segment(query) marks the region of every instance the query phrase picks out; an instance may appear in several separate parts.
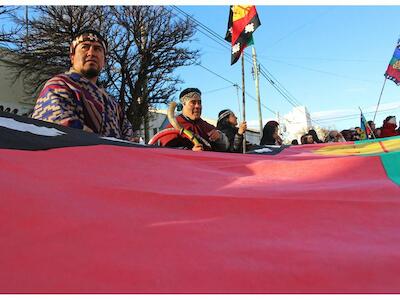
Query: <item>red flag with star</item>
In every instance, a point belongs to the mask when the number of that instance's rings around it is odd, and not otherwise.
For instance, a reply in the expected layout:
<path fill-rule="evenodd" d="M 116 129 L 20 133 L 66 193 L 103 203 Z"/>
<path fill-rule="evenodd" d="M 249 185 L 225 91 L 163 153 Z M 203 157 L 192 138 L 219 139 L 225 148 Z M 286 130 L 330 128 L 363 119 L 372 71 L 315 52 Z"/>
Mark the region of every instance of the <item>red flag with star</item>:
<path fill-rule="evenodd" d="M 232 46 L 231 61 L 231 65 L 236 63 L 243 51 L 248 45 L 252 44 L 252 35 L 255 30 L 261 25 L 255 6 L 235 5 L 230 7 L 230 12 L 228 24 L 228 28 L 227 33 L 225 39 L 230 42 Z"/>

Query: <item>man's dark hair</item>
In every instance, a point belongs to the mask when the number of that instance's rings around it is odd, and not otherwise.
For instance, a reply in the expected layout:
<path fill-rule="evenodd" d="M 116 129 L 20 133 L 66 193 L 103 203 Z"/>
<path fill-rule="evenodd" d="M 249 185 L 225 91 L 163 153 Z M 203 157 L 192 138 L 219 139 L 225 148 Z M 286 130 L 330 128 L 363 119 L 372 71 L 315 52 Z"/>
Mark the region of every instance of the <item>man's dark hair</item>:
<path fill-rule="evenodd" d="M 181 98 L 190 93 L 195 92 L 200 94 L 201 96 L 201 91 L 197 88 L 187 88 L 185 89 L 180 93 L 179 98 Z"/>

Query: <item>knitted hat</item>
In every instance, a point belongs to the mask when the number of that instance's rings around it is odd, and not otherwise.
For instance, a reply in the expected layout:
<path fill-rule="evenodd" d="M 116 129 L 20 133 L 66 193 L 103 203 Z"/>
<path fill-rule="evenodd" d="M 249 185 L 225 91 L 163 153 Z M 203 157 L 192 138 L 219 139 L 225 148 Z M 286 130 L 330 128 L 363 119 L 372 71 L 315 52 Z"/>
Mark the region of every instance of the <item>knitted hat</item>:
<path fill-rule="evenodd" d="M 232 114 L 234 114 L 231 110 L 227 109 L 220 111 L 218 115 L 218 121 L 219 121 L 227 117 Z"/>

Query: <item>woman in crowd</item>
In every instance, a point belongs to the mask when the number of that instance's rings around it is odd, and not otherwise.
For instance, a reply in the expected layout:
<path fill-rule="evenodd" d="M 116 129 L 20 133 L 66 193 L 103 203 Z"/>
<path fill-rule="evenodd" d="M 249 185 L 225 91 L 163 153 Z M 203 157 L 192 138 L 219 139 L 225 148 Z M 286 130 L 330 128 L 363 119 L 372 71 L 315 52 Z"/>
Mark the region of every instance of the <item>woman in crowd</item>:
<path fill-rule="evenodd" d="M 229 152 L 236 152 L 240 153 L 243 152 L 243 135 L 247 128 L 246 122 L 241 122 L 239 126 L 240 127 L 236 127 L 238 124 L 236 115 L 229 109 L 226 109 L 219 112 L 218 116 L 217 129 L 224 133 L 228 137 L 230 145 L 229 148 Z"/>
<path fill-rule="evenodd" d="M 322 143 L 324 142 L 319 139 L 317 134 L 315 130 L 314 129 L 310 129 L 308 132 L 308 135 L 311 135 L 313 139 L 313 143 Z"/>
<path fill-rule="evenodd" d="M 301 144 L 314 144 L 315 142 L 313 136 L 310 134 L 303 134 L 305 135 L 301 136 Z"/>
<path fill-rule="evenodd" d="M 269 121 L 269 123 L 268 121 L 264 127 L 263 132 L 263 134 L 260 143 L 260 145 L 282 145 L 282 143 L 283 143 L 278 131 L 279 123 L 275 121 Z"/>

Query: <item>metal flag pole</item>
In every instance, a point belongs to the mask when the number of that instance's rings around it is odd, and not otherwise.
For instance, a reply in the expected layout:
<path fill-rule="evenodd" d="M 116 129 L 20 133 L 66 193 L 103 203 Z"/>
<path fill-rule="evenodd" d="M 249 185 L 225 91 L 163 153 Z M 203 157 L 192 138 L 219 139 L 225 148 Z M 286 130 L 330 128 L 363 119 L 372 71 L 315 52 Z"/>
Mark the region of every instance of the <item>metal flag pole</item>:
<path fill-rule="evenodd" d="M 375 122 L 375 118 L 380 104 L 381 99 L 385 85 L 387 79 L 386 76 L 382 87 L 382 88 L 379 98 L 377 106 L 375 112 L 373 119 L 373 122 Z"/>
<path fill-rule="evenodd" d="M 242 102 L 243 116 L 242 121 L 244 122 L 246 121 L 245 106 L 245 80 L 244 61 L 244 49 L 243 52 L 241 56 L 242 68 Z M 246 133 L 244 133 L 243 136 L 243 153 L 246 153 Z"/>
<path fill-rule="evenodd" d="M 259 68 L 257 62 L 255 47 L 253 45 L 252 50 L 253 65 L 254 73 L 255 84 L 257 99 L 258 106 L 259 124 L 260 130 L 259 134 L 260 140 L 261 141 L 263 129 L 262 115 L 261 106 L 260 96 L 259 85 Z"/>

